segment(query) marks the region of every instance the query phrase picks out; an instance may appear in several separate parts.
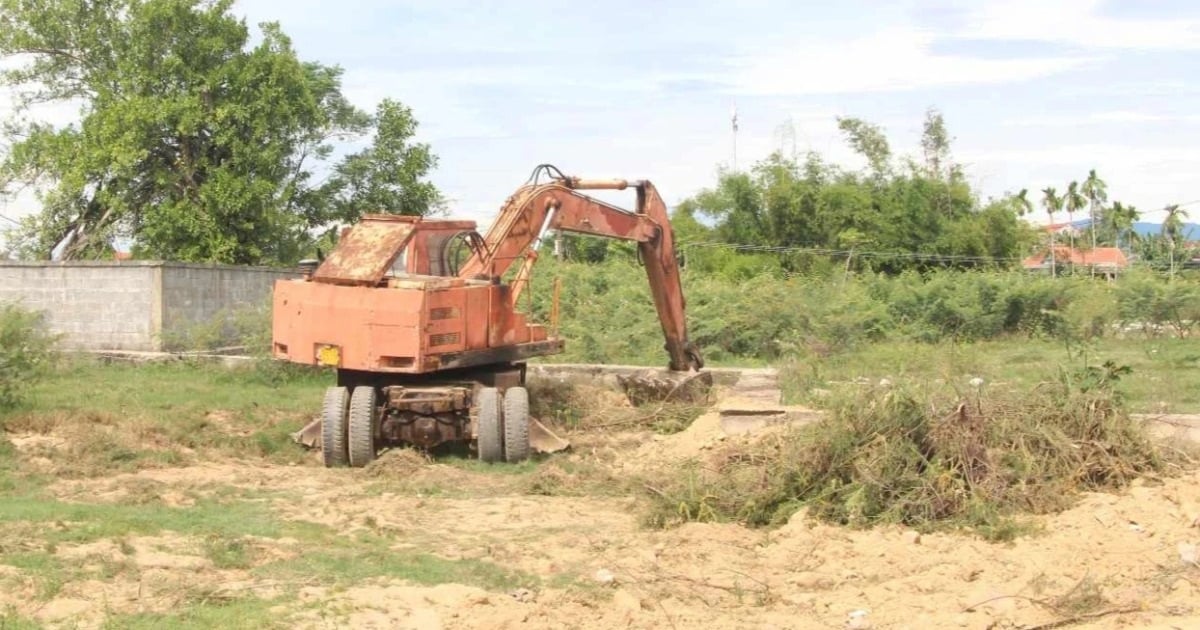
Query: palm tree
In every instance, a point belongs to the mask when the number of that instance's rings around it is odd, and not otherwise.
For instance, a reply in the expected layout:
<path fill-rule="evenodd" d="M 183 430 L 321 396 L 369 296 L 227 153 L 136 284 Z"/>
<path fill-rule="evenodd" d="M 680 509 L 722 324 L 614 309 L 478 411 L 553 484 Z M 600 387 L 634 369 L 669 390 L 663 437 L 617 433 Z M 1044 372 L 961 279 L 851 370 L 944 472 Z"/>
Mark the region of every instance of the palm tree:
<path fill-rule="evenodd" d="M 1107 184 L 1097 176 L 1095 169 L 1091 169 L 1082 187 L 1082 192 L 1088 201 L 1090 218 L 1091 244 L 1093 250 L 1096 246 L 1096 240 L 1095 227 L 1097 211 L 1098 208 L 1102 209 L 1103 204 L 1107 201 Z"/>
<path fill-rule="evenodd" d="M 1058 196 L 1054 187 L 1048 187 L 1042 190 L 1043 194 L 1042 203 L 1049 217 L 1052 228 L 1050 232 L 1050 246 L 1051 266 L 1052 276 L 1056 275 L 1055 247 L 1054 236 L 1056 231 L 1053 229 L 1054 219 L 1054 214 L 1062 209 L 1063 199 Z"/>
<path fill-rule="evenodd" d="M 1162 236 L 1166 239 L 1169 250 L 1171 269 L 1171 276 L 1174 277 L 1175 261 L 1174 254 L 1177 243 L 1182 232 L 1183 224 L 1183 219 L 1188 217 L 1188 213 L 1180 208 L 1179 204 L 1172 204 L 1165 207 L 1166 216 L 1161 227 Z"/>
<path fill-rule="evenodd" d="M 1071 181 L 1063 199 L 1065 209 L 1068 214 L 1069 222 L 1071 226 L 1069 234 L 1071 248 L 1074 249 L 1074 222 L 1073 218 L 1074 212 L 1083 208 L 1087 200 L 1079 193 L 1079 184 L 1075 181 Z"/>
<path fill-rule="evenodd" d="M 1126 206 L 1118 201 L 1113 203 L 1111 207 L 1102 210 L 1100 223 L 1105 237 L 1111 236 L 1118 248 L 1122 247 L 1122 235 L 1128 235 L 1128 244 L 1132 244 L 1135 234 L 1133 230 L 1133 224 L 1140 218 L 1140 214 L 1134 206 Z"/>
<path fill-rule="evenodd" d="M 1025 214 L 1032 213 L 1034 206 L 1032 201 L 1027 196 L 1028 190 L 1023 188 L 1014 198 L 1017 204 L 1017 210 L 1018 216 L 1024 216 Z"/>
<path fill-rule="evenodd" d="M 1162 235 L 1167 238 L 1173 241 L 1177 240 L 1182 233 L 1183 223 L 1183 219 L 1189 217 L 1188 213 L 1177 204 L 1172 204 L 1165 207 L 1164 210 L 1167 214 L 1161 227 Z"/>

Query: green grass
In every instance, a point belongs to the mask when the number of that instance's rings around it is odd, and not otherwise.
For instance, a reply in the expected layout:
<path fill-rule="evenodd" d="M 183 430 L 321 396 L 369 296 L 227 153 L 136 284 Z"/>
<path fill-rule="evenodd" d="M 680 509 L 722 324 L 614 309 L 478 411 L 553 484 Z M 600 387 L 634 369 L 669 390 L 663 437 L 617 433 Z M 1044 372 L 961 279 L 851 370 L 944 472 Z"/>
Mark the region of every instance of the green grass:
<path fill-rule="evenodd" d="M 0 429 L 17 432 L 67 434 L 70 444 L 67 452 L 57 454 L 54 475 L 76 477 L 188 463 L 183 452 L 209 450 L 236 457 L 264 457 L 276 462 L 303 463 L 306 452 L 290 440 L 290 434 L 305 424 L 319 406 L 324 388 L 332 382 L 330 375 L 282 367 L 241 367 L 235 368 L 185 363 L 131 365 L 76 358 L 34 385 L 20 408 L 0 416 Z"/>
<path fill-rule="evenodd" d="M 781 368 L 781 381 L 786 398 L 791 401 L 821 404 L 820 390 L 833 390 L 853 385 L 857 378 L 877 384 L 883 377 L 895 382 L 930 383 L 940 380 L 948 387 L 965 392 L 975 390 L 968 383 L 975 376 L 984 379 L 986 388 L 1025 390 L 1056 377 L 1059 369 L 1072 370 L 1084 364 L 1099 365 L 1108 360 L 1132 367 L 1132 373 L 1121 380 L 1121 387 L 1132 412 L 1200 412 L 1200 342 L 1189 339 L 1144 339 L 1103 340 L 1069 349 L 1061 342 L 1016 338 L 1007 340 L 957 344 L 951 343 L 880 342 L 826 358 L 796 359 Z"/>
<path fill-rule="evenodd" d="M 48 600 L 58 595 L 65 584 L 81 576 L 83 572 L 79 566 L 69 566 L 51 553 L 46 551 L 30 551 L 0 555 L 0 563 L 16 568 L 34 577 L 38 587 L 37 595 L 40 600 Z"/>
<path fill-rule="evenodd" d="M 253 571 L 258 575 L 279 579 L 314 579 L 323 584 L 350 585 L 366 579 L 381 577 L 399 579 L 415 584 L 429 586 L 447 583 L 453 583 L 479 587 L 486 590 L 501 591 L 519 587 L 532 587 L 538 584 L 537 577 L 518 571 L 507 570 L 489 561 L 473 559 L 447 559 L 432 554 L 391 548 L 393 541 L 387 538 L 366 534 L 351 541 L 332 541 L 324 547 L 294 558 L 262 565 Z"/>
<path fill-rule="evenodd" d="M 81 543 L 130 535 L 147 535 L 167 531 L 192 535 L 231 538 L 250 535 L 268 537 L 290 536 L 308 540 L 324 535 L 325 529 L 319 525 L 278 519 L 263 501 L 220 501 L 206 500 L 189 507 L 167 507 L 156 501 L 130 505 L 63 502 L 41 495 L 22 496 L 0 496 L 0 525 L 7 523 L 35 523 L 58 524 L 43 531 L 43 540 L 48 543 Z"/>
<path fill-rule="evenodd" d="M 280 602 L 251 597 L 246 597 L 228 601 L 201 601 L 170 613 L 147 613 L 112 615 L 107 618 L 103 627 L 106 630 L 157 630 L 162 628 L 207 630 L 211 628 L 256 630 L 262 628 L 288 628 L 292 625 L 284 618 L 270 609 Z"/>
<path fill-rule="evenodd" d="M 19 614 L 14 608 L 10 607 L 0 612 L 0 630 L 37 630 L 42 627 L 35 622 Z"/>
<path fill-rule="evenodd" d="M 29 411 L 67 410 L 119 414 L 133 412 L 141 414 L 160 412 L 174 417 L 202 415 L 208 411 L 218 409 L 250 415 L 274 412 L 313 412 L 319 405 L 324 388 L 332 383 L 332 375 L 319 372 L 297 371 L 289 377 L 273 380 L 262 375 L 273 369 L 285 370 L 289 368 L 225 367 L 184 362 L 149 364 L 103 363 L 79 357 L 67 363 L 31 389 Z"/>

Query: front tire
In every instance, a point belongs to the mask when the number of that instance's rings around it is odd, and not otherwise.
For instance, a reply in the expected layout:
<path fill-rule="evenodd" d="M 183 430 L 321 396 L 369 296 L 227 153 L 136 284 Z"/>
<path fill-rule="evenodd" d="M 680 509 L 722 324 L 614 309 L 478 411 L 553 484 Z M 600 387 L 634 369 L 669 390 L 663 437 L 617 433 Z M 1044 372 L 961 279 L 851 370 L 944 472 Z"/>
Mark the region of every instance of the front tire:
<path fill-rule="evenodd" d="M 529 416 L 529 402 L 527 389 L 523 387 L 511 387 L 506 390 L 503 401 L 504 411 L 504 442 L 505 458 L 508 463 L 515 463 L 523 461 L 530 458 Z"/>
<path fill-rule="evenodd" d="M 326 389 L 322 409 L 322 452 L 325 467 L 337 467 L 346 466 L 348 462 L 347 439 L 347 416 L 350 396 L 349 391 L 346 387 L 331 387 Z"/>
<path fill-rule="evenodd" d="M 476 396 L 477 414 L 477 447 L 480 460 L 489 463 L 504 461 L 503 438 L 503 427 L 501 415 L 501 399 L 498 389 L 491 387 L 479 389 Z"/>
<path fill-rule="evenodd" d="M 350 466 L 360 468 L 365 466 L 375 459 L 376 452 L 375 443 L 375 421 L 377 401 L 376 389 L 372 386 L 359 386 L 354 389 L 349 405 L 347 437 L 348 458 Z"/>

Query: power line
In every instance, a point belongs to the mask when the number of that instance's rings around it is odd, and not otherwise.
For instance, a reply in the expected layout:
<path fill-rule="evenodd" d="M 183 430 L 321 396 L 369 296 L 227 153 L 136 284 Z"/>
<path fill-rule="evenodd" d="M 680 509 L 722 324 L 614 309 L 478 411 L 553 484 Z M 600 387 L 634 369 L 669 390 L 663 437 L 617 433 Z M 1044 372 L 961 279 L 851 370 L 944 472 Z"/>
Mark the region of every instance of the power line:
<path fill-rule="evenodd" d="M 850 255 L 869 258 L 897 258 L 943 262 L 988 262 L 1021 261 L 1024 257 L 978 256 L 913 252 L 892 252 L 852 249 L 840 249 L 810 246 L 778 246 L 742 244 L 719 242 L 693 242 L 691 243 L 681 243 L 681 248 L 693 247 L 726 249 L 737 251 L 769 253 L 807 253 L 825 255 Z"/>

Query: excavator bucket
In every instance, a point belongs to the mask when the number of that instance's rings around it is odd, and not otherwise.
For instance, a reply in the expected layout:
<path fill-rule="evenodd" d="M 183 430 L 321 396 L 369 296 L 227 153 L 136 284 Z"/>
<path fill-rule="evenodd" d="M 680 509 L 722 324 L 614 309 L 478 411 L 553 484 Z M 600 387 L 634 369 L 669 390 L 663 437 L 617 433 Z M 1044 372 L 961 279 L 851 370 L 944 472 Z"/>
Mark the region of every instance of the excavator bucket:
<path fill-rule="evenodd" d="M 291 435 L 293 441 L 307 448 L 314 449 L 321 447 L 322 429 L 322 423 L 319 417 Z"/>
<path fill-rule="evenodd" d="M 544 425 L 534 418 L 530 418 L 529 423 L 529 429 L 530 445 L 536 452 L 546 454 L 559 452 L 567 449 L 571 445 L 568 441 L 557 435 Z"/>

